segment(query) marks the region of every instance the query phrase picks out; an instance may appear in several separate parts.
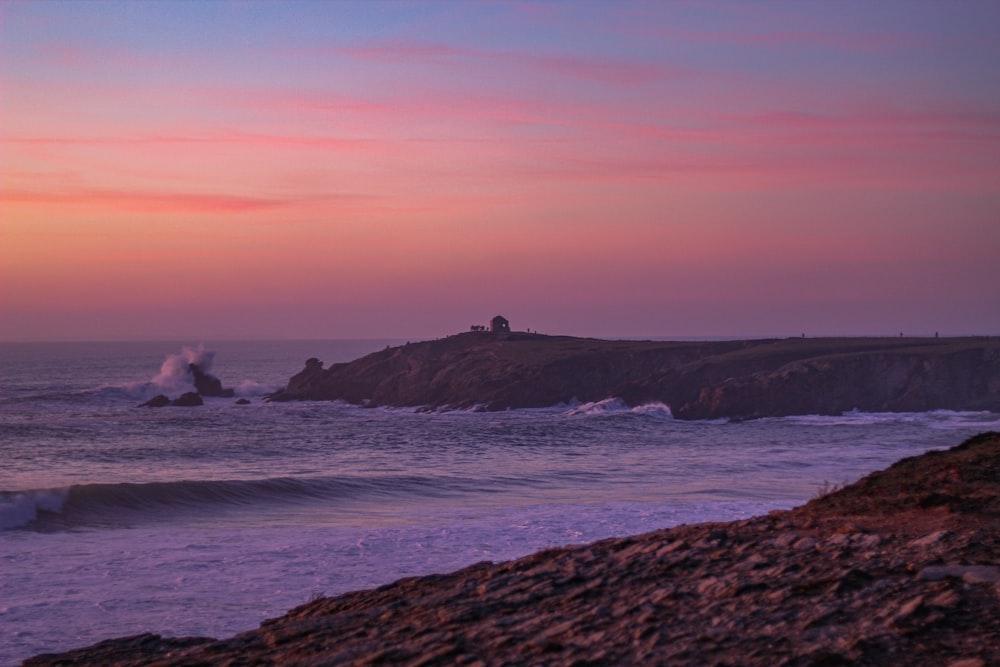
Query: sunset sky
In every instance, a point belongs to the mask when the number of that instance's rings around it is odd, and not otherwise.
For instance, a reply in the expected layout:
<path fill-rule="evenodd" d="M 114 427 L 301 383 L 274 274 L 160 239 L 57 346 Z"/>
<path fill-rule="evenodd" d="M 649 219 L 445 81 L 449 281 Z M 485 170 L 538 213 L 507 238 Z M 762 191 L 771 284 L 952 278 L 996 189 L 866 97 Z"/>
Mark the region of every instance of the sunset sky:
<path fill-rule="evenodd" d="M 998 334 L 1000 326 L 1000 2 L 901 1 L 494 3 L 450 2 L 7 2 L 0 3 L 0 340 L 438 337 L 504 314 L 515 329 L 607 337 L 868 334 Z"/>

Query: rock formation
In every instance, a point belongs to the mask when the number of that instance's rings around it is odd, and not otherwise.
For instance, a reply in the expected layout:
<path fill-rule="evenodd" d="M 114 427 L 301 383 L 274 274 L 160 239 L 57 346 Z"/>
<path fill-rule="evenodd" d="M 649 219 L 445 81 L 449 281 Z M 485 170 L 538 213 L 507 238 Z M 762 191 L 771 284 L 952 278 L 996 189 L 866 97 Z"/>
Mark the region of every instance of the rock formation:
<path fill-rule="evenodd" d="M 200 394 L 195 392 L 187 392 L 170 402 L 170 405 L 184 407 L 194 407 L 203 405 L 204 402 Z"/>
<path fill-rule="evenodd" d="M 205 372 L 195 363 L 188 363 L 188 370 L 195 388 L 195 392 L 186 392 L 176 399 L 171 400 L 168 396 L 160 394 L 141 404 L 137 407 L 149 407 L 156 408 L 168 406 L 192 407 L 204 405 L 203 397 L 217 397 L 232 398 L 236 394 L 232 388 L 224 388 L 221 381 L 213 375 Z"/>
<path fill-rule="evenodd" d="M 158 394 L 151 399 L 139 405 L 138 407 L 145 407 L 158 408 L 167 406 L 171 404 L 171 399 L 163 394 Z"/>
<path fill-rule="evenodd" d="M 952 450 L 910 458 L 794 510 L 736 522 L 682 526 L 641 535 L 551 550 L 506 563 L 480 563 L 451 574 L 404 579 L 377 589 L 315 600 L 229 639 L 166 639 L 150 634 L 108 641 L 65 654 L 36 656 L 24 665 L 258 665 L 654 665 L 910 665 L 977 667 L 1000 664 L 1000 433 L 974 437 Z"/>
<path fill-rule="evenodd" d="M 220 380 L 212 374 L 204 373 L 195 363 L 189 363 L 189 369 L 192 375 L 196 391 L 201 397 L 221 397 L 230 398 L 234 396 L 234 390 L 230 388 L 224 388 Z"/>
<path fill-rule="evenodd" d="M 797 414 L 838 414 L 848 411 L 1000 410 L 1000 338 L 871 338 L 758 340 L 706 342 L 612 341 L 515 333 L 498 336 L 473 332 L 382 350 L 349 363 L 337 363 L 324 370 L 322 362 L 313 358 L 271 400 L 344 400 L 355 404 L 498 410 L 620 398 L 632 405 L 659 401 L 669 406 L 675 417 L 685 419 L 728 418 L 740 419 Z"/>

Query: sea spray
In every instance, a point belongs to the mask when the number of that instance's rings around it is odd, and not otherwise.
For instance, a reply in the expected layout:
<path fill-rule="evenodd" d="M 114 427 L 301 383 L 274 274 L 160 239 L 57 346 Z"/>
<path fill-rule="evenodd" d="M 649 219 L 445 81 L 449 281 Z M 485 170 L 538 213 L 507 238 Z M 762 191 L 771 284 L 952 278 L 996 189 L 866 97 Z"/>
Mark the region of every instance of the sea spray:
<path fill-rule="evenodd" d="M 25 526 L 37 520 L 39 511 L 50 512 L 60 512 L 68 496 L 68 489 L 49 489 L 11 493 L 7 492 L 0 492 L 0 531 L 8 530 Z"/>
<path fill-rule="evenodd" d="M 594 416 L 624 414 L 637 414 L 669 419 L 673 418 L 670 407 L 661 402 L 652 402 L 634 406 L 630 405 L 621 398 L 614 397 L 582 404 L 570 408 L 565 414 L 569 416 Z"/>
<path fill-rule="evenodd" d="M 183 346 L 180 352 L 168 355 L 162 363 L 159 373 L 152 379 L 151 384 L 161 392 L 172 395 L 194 390 L 194 375 L 191 369 L 191 365 L 195 365 L 204 373 L 209 373 L 216 353 L 205 348 L 202 343 L 196 347 Z"/>

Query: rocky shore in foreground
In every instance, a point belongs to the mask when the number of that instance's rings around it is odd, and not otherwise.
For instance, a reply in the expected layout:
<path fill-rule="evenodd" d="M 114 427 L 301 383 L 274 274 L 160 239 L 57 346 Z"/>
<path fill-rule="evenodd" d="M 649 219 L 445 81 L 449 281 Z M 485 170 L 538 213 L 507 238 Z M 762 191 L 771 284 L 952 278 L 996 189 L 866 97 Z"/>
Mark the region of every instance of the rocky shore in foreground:
<path fill-rule="evenodd" d="M 542 407 L 617 398 L 632 406 L 656 402 L 666 404 L 678 419 L 738 419 L 807 414 L 834 415 L 853 410 L 868 412 L 921 412 L 939 409 L 1000 411 L 1000 338 L 802 338 L 700 342 L 614 341 L 512 332 L 473 332 L 389 348 L 350 362 L 325 366 L 314 358 L 270 400 L 339 400 L 372 406 L 410 406 L 428 409 L 466 409 L 497 410 Z"/>
<path fill-rule="evenodd" d="M 952 449 L 905 459 L 848 487 L 824 495 L 797 509 L 737 522 L 682 526 L 637 536 L 551 550 L 506 563 L 481 563 L 451 574 L 404 579 L 381 588 L 315 600 L 230 639 L 166 639 L 152 634 L 113 640 L 64 654 L 36 656 L 24 665 L 430 665 L 918 665 L 977 667 L 1000 664 L 1000 432 L 979 435 Z"/>

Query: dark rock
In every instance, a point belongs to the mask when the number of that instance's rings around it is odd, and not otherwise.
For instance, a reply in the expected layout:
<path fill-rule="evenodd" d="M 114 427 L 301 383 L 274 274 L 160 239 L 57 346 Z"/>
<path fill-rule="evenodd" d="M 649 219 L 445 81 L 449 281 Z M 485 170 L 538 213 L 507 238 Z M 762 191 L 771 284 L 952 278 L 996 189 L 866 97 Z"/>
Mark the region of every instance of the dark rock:
<path fill-rule="evenodd" d="M 235 394 L 232 389 L 227 389 L 223 388 L 221 381 L 213 375 L 203 372 L 196 364 L 190 363 L 189 368 L 193 376 L 194 383 L 197 393 L 204 397 L 231 397 Z"/>
<path fill-rule="evenodd" d="M 241 398 L 237 400 L 236 399 L 235 404 L 240 405 L 248 405 L 252 402 L 245 398 Z"/>
<path fill-rule="evenodd" d="M 138 407 L 147 407 L 156 408 L 163 407 L 170 405 L 171 401 L 167 396 L 161 394 L 154 397 L 148 401 L 139 405 Z"/>
<path fill-rule="evenodd" d="M 188 392 L 183 394 L 178 398 L 171 401 L 170 405 L 174 406 L 189 407 L 199 406 L 203 405 L 203 399 L 198 393 L 192 392 Z"/>
<path fill-rule="evenodd" d="M 327 368 L 315 357 L 269 400 L 344 400 L 355 404 L 499 410 L 598 401 L 616 396 L 631 406 L 657 402 L 670 406 L 673 416 L 683 419 L 742 419 L 799 414 L 839 414 L 850 411 L 1000 410 L 1000 339 L 974 338 L 881 339 L 871 338 L 754 340 L 709 342 L 612 341 L 515 333 L 497 337 L 468 333 L 383 350 L 348 363 L 336 363 Z"/>
<path fill-rule="evenodd" d="M 89 648 L 71 652 L 58 656 L 54 654 L 43 654 L 24 662 L 37 664 L 86 665 L 112 664 L 115 662 L 141 659 L 146 655 L 188 648 L 211 642 L 213 639 L 197 637 L 166 638 L 150 633 L 101 642 Z"/>

